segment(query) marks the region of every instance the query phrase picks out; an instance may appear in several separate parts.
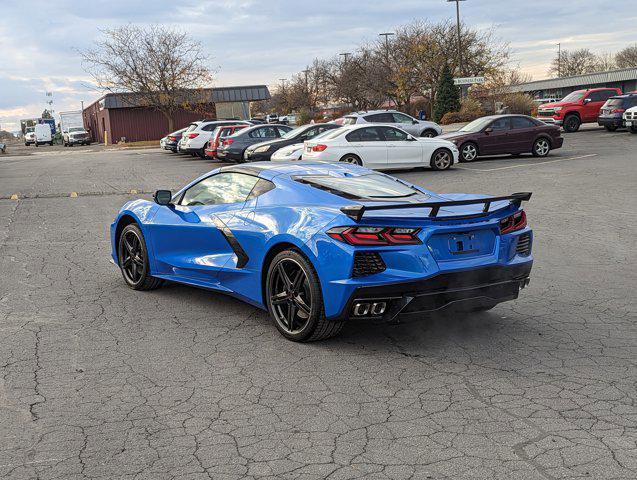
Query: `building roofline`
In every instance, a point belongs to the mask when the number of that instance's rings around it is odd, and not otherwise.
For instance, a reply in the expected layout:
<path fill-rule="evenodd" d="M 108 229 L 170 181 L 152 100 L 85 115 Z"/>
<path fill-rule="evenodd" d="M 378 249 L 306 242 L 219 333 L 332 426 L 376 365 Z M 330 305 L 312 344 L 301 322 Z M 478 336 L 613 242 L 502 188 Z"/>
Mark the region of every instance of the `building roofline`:
<path fill-rule="evenodd" d="M 512 91 L 526 91 L 541 90 L 555 88 L 562 88 L 583 85 L 601 84 L 604 83 L 637 80 L 637 67 L 631 67 L 629 68 L 612 70 L 565 77 L 560 77 L 527 82 L 511 86 Z"/>

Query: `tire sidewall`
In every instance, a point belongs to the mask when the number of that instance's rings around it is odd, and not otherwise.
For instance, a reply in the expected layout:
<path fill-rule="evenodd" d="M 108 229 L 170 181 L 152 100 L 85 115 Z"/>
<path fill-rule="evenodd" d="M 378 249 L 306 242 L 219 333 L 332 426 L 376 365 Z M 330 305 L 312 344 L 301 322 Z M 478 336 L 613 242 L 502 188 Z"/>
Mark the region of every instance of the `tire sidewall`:
<path fill-rule="evenodd" d="M 126 226 L 121 233 L 118 242 L 118 265 L 126 284 L 133 289 L 140 289 L 149 275 L 149 261 L 147 248 L 143 234 L 141 230 L 137 224 L 132 223 Z M 125 273 L 122 265 L 123 241 L 125 234 L 130 231 L 134 231 L 140 241 L 144 263 L 142 274 L 139 281 L 135 283 L 130 282 Z"/>
<path fill-rule="evenodd" d="M 272 321 L 275 325 L 277 329 L 284 337 L 297 342 L 305 340 L 312 336 L 320 320 L 324 315 L 324 309 L 322 291 L 319 278 L 311 263 L 307 260 L 305 256 L 295 250 L 284 250 L 275 256 L 269 264 L 266 278 L 265 293 L 265 302 Z M 282 261 L 290 258 L 302 267 L 310 285 L 310 288 L 312 301 L 310 318 L 302 330 L 295 333 L 290 333 L 283 329 L 277 320 L 270 300 L 270 292 L 273 280 L 273 273 L 277 265 Z"/>
<path fill-rule="evenodd" d="M 445 148 L 437 148 L 433 153 L 430 160 L 430 167 L 434 170 L 438 171 L 442 171 L 450 169 L 453 164 L 453 156 L 452 152 Z M 439 152 L 444 152 L 448 155 L 449 159 L 450 160 L 448 165 L 444 168 L 440 168 L 435 165 L 435 157 Z"/>
<path fill-rule="evenodd" d="M 345 154 L 340 160 L 340 162 L 347 163 L 351 165 L 355 165 L 362 166 L 363 164 L 362 160 L 356 155 L 354 154 Z M 355 162 L 348 162 L 344 159 L 348 159 L 346 158 L 351 158 L 355 160 L 357 161 Z"/>
<path fill-rule="evenodd" d="M 573 133 L 579 130 L 581 123 L 580 119 L 575 115 L 570 114 L 572 115 L 567 115 L 567 117 L 565 118 L 563 126 L 565 131 L 569 133 Z M 573 121 L 572 127 L 571 125 L 570 121 Z"/>

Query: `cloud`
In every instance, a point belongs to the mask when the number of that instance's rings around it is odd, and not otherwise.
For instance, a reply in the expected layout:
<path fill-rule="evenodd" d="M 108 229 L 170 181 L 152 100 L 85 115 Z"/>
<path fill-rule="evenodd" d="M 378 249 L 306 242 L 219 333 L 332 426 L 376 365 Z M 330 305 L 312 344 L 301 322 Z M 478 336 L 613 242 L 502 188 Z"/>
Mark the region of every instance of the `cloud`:
<path fill-rule="evenodd" d="M 55 0 L 31 0 L 28 4 L 14 0 L 3 0 L 0 45 L 3 66 L 0 72 L 0 121 L 16 123 L 20 116 L 38 116 L 46 106 L 44 92 L 52 90 L 55 110 L 77 109 L 81 101 L 90 102 L 100 97 L 82 67 L 78 49 L 88 48 L 100 34 L 100 30 L 128 23 L 142 24 L 165 23 L 184 30 L 200 41 L 212 58 L 210 64 L 217 72 L 216 85 L 273 84 L 300 71 L 315 57 L 329 58 L 341 52 L 354 51 L 360 44 L 377 40 L 378 34 L 414 20 L 455 20 L 455 5 L 441 0 L 323 0 L 316 2 L 289 0 L 152 0 Z M 463 21 L 480 28 L 494 28 L 496 35 L 511 45 L 513 62 L 537 78 L 544 77 L 559 41 L 564 49 L 587 47 L 595 51 L 615 51 L 634 41 L 633 31 L 637 16 L 626 8 L 619 15 L 615 3 L 609 0 L 558 2 L 547 0 L 528 2 L 504 0 L 471 0 L 460 4 Z"/>

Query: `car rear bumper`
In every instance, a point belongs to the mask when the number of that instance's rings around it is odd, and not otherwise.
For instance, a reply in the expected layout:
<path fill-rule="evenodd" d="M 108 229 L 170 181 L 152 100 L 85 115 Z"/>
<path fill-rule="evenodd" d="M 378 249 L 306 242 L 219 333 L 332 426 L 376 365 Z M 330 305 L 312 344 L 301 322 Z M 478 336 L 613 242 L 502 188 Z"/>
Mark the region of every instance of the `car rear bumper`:
<path fill-rule="evenodd" d="M 494 305 L 502 302 L 517 299 L 520 289 L 528 285 L 533 261 L 529 261 L 508 266 L 491 266 L 474 269 L 443 273 L 421 280 L 357 288 L 351 295 L 341 314 L 332 320 L 356 319 L 389 321 L 403 319 L 449 308 L 457 307 L 464 310 Z M 366 315 L 356 315 L 356 306 L 368 304 L 370 313 Z M 371 313 L 373 305 L 385 304 L 384 313 L 375 315 Z M 365 306 L 358 311 L 365 311 Z"/>
<path fill-rule="evenodd" d="M 599 126 L 603 126 L 620 127 L 624 126 L 624 123 L 622 117 L 598 117 L 598 121 L 597 122 Z"/>
<path fill-rule="evenodd" d="M 560 125 L 560 127 L 563 123 L 563 119 L 558 119 L 551 117 L 537 117 L 537 119 L 545 123 L 555 125 Z"/>

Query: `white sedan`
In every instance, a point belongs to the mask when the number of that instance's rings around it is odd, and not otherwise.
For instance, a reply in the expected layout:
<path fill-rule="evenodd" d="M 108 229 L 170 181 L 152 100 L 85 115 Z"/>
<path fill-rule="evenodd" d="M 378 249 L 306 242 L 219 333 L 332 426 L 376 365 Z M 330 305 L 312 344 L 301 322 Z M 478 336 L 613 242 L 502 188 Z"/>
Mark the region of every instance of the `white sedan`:
<path fill-rule="evenodd" d="M 304 146 L 303 142 L 297 144 L 289 145 L 280 149 L 275 151 L 271 156 L 270 160 L 277 162 L 292 162 L 301 160 L 302 155 Z"/>
<path fill-rule="evenodd" d="M 407 169 L 428 166 L 435 170 L 447 170 L 458 160 L 459 151 L 453 143 L 446 140 L 433 138 L 417 138 L 398 128 L 388 125 L 375 125 L 357 124 L 330 131 L 312 140 L 304 142 L 302 159 L 312 161 L 345 162 L 361 165 L 371 169 L 381 170 L 396 169 Z"/>

